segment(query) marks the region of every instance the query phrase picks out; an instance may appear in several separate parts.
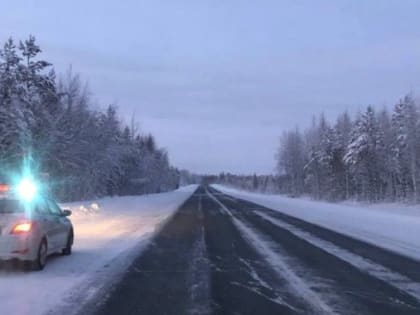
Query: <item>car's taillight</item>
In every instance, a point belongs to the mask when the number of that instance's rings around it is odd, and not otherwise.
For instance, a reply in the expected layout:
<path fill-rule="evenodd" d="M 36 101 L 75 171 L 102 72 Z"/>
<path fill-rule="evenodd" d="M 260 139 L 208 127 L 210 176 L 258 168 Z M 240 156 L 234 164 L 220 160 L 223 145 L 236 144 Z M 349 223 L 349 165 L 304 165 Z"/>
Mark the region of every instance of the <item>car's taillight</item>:
<path fill-rule="evenodd" d="M 13 228 L 10 234 L 23 234 L 28 233 L 32 230 L 33 226 L 33 223 L 31 222 L 23 222 L 16 224 Z"/>
<path fill-rule="evenodd" d="M 0 184 L 0 193 L 5 193 L 9 192 L 9 185 L 5 184 Z"/>

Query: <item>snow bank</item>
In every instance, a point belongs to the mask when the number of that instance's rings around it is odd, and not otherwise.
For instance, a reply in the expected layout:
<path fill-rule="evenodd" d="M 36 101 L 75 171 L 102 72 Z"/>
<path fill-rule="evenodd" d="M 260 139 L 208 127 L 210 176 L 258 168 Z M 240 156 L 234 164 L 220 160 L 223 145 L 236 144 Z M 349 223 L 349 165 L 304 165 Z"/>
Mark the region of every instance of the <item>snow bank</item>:
<path fill-rule="evenodd" d="M 72 220 L 75 231 L 74 255 L 67 257 L 58 256 L 49 258 L 45 271 L 39 272 L 28 272 L 4 270 L 0 270 L 0 313 L 9 314 L 16 313 L 22 315 L 29 314 L 33 315 L 57 312 L 52 310 L 67 303 L 73 309 L 92 296 L 113 276 L 121 272 L 118 268 L 123 268 L 134 258 L 150 239 L 156 229 L 197 189 L 196 185 L 184 187 L 174 192 L 141 196 L 106 198 L 89 202 L 63 204 L 62 206 L 73 211 Z M 81 294 L 84 300 L 79 300 Z"/>
<path fill-rule="evenodd" d="M 215 189 L 232 196 L 253 202 L 272 209 L 330 229 L 407 256 L 420 260 L 420 206 L 409 206 L 401 204 L 389 204 L 363 205 L 355 203 L 349 204 L 336 204 L 305 199 L 299 199 L 291 198 L 279 195 L 270 195 L 247 192 L 219 185 L 212 185 Z"/>

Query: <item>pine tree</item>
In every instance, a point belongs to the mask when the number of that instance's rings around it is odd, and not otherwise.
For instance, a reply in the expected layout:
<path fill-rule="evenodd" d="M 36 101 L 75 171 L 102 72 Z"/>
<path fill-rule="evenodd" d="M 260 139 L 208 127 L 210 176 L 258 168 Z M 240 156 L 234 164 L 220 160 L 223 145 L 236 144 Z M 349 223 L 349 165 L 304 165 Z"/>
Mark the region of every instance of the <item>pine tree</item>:
<path fill-rule="evenodd" d="M 401 188 L 403 197 L 407 198 L 410 197 L 416 201 L 418 197 L 418 163 L 420 146 L 419 142 L 420 140 L 418 132 L 419 116 L 418 110 L 412 97 L 408 95 L 400 102 L 395 106 L 393 115 L 392 122 L 396 137 L 393 146 L 394 157 L 397 163 L 397 175 Z"/>
<path fill-rule="evenodd" d="M 297 128 L 295 131 L 285 133 L 281 140 L 281 149 L 278 156 L 278 165 L 277 165 L 279 172 L 287 176 L 290 180 L 290 184 L 287 189 L 288 193 L 289 193 L 295 196 L 301 195 L 304 191 L 304 173 L 303 169 L 305 164 L 303 152 L 304 152 L 304 145 L 302 136 Z"/>
<path fill-rule="evenodd" d="M 347 151 L 344 157 L 344 161 L 352 168 L 354 173 L 357 178 L 356 182 L 357 186 L 357 194 L 359 198 L 373 201 L 380 200 L 383 188 L 383 184 L 381 180 L 380 174 L 383 170 L 383 166 L 380 157 L 384 152 L 383 141 L 383 135 L 378 125 L 374 110 L 369 106 L 366 111 L 357 122 L 353 132 L 352 138 L 347 148 Z"/>

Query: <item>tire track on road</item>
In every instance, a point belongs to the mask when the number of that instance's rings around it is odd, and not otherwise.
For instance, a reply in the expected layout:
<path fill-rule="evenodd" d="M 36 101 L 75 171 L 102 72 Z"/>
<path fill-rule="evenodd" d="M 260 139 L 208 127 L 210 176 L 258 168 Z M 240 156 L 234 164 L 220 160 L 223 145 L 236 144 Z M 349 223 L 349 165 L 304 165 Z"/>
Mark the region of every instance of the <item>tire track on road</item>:
<path fill-rule="evenodd" d="M 285 280 L 289 291 L 294 295 L 295 299 L 301 300 L 302 305 L 306 305 L 306 307 L 299 310 L 299 313 L 308 314 L 340 314 L 325 301 L 322 296 L 318 294 L 300 277 L 295 273 L 288 260 L 288 258 L 272 249 L 271 244 L 263 237 L 242 220 L 238 219 L 225 204 L 209 192 L 208 193 L 211 199 L 220 206 L 221 210 L 226 214 L 241 233 L 243 237 L 247 240 L 272 269 L 276 272 L 278 277 Z"/>
<path fill-rule="evenodd" d="M 257 211 L 256 213 L 264 219 L 281 228 L 288 230 L 296 236 L 305 240 L 315 246 L 354 266 L 363 272 L 365 272 L 374 277 L 384 281 L 402 291 L 410 295 L 419 301 L 420 301 L 420 283 L 415 282 L 408 278 L 381 265 L 375 263 L 366 258 L 357 255 L 342 248 L 341 248 L 330 242 L 319 238 L 307 232 L 285 222 L 270 216 L 263 212 Z"/>

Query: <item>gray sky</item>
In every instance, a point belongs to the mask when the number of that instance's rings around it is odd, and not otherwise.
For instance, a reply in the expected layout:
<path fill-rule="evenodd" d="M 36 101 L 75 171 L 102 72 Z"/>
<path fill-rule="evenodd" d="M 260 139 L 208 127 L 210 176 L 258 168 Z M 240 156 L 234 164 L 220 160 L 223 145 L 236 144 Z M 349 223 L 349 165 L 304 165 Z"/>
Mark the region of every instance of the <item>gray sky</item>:
<path fill-rule="evenodd" d="M 420 1 L 414 0 L 316 0 L 261 0 L 257 1 L 237 0 L 74 0 L 70 1 L 44 0 L 3 0 L 0 4 L 0 38 L 2 42 L 9 36 L 24 40 L 29 34 L 35 35 L 44 51 L 43 57 L 54 64 L 57 72 L 64 72 L 69 64 L 87 80 L 99 104 L 117 103 L 123 118 L 127 120 L 135 113 L 142 130 L 153 132 L 160 145 L 168 148 L 173 165 L 199 172 L 231 171 L 240 173 L 273 172 L 275 152 L 282 130 L 308 125 L 312 115 L 324 112 L 327 117 L 334 117 L 346 108 L 353 112 L 369 104 L 381 107 L 392 104 L 410 90 L 416 92 L 420 84 Z"/>

